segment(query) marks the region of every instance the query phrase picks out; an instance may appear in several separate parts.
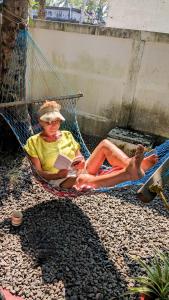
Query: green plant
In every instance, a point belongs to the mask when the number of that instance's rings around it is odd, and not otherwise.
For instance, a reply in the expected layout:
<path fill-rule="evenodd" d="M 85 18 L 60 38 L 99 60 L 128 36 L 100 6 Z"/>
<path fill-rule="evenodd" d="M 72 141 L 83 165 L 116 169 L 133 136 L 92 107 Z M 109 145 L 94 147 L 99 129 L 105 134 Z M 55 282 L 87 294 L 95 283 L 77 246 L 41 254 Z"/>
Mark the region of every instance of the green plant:
<path fill-rule="evenodd" d="M 29 0 L 28 2 L 30 7 L 33 9 L 38 9 L 39 7 L 39 2 L 36 0 Z"/>
<path fill-rule="evenodd" d="M 134 287 L 130 287 L 128 292 L 125 294 L 135 294 L 137 293 L 146 295 L 150 297 L 150 299 L 157 300 L 169 300 L 169 255 L 163 253 L 159 251 L 158 250 L 149 266 L 143 260 L 139 260 L 139 263 L 145 271 L 146 275 L 141 277 L 137 277 L 133 278 L 139 286 Z"/>

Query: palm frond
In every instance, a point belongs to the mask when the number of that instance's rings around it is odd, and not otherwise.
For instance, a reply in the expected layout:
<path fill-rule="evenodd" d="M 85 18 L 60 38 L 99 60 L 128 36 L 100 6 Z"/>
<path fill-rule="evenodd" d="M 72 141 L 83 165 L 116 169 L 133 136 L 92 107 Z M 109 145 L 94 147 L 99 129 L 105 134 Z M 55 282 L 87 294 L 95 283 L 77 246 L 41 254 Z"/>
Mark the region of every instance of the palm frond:
<path fill-rule="evenodd" d="M 130 287 L 128 292 L 127 292 L 123 295 L 135 294 L 139 293 L 139 294 L 143 293 L 148 296 L 150 296 L 151 292 L 151 291 L 152 290 L 147 287 L 143 287 L 139 286 L 141 287 Z"/>
<path fill-rule="evenodd" d="M 168 296 L 169 299 L 169 281 L 164 287 L 162 291 L 163 296 Z"/>
<path fill-rule="evenodd" d="M 149 278 L 145 277 L 137 277 L 133 278 L 138 283 L 140 283 L 141 287 L 145 287 L 145 286 L 149 288 L 150 290 L 151 288 L 151 293 L 154 293 L 158 295 L 160 291 L 161 290 L 159 285 L 157 285 L 155 281 L 153 283 Z"/>
<path fill-rule="evenodd" d="M 147 263 L 140 259 L 138 259 L 139 265 L 143 268 L 146 273 L 146 275 L 133 278 L 137 284 L 141 285 L 140 286 L 132 287 L 130 287 L 128 292 L 124 294 L 126 294 L 126 295 L 138 293 L 142 293 L 149 296 L 153 295 L 154 299 L 159 300 L 169 300 L 169 255 L 156 250 L 156 254 L 153 259 L 149 265 Z"/>

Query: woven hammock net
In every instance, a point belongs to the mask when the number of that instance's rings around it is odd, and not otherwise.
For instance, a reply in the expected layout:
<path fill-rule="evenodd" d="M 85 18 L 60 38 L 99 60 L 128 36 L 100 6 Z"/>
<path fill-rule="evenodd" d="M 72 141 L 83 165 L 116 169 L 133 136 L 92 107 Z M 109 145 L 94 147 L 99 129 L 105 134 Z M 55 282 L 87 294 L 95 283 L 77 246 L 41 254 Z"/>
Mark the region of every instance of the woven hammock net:
<path fill-rule="evenodd" d="M 62 109 L 61 111 L 65 117 L 66 121 L 63 124 L 61 129 L 70 130 L 81 147 L 81 151 L 86 158 L 89 158 L 90 153 L 81 135 L 76 117 L 76 105 L 81 95 L 74 90 L 72 88 L 71 78 L 69 74 L 52 65 L 48 62 L 40 49 L 33 40 L 29 32 L 25 30 L 20 30 L 17 36 L 16 43 L 11 58 L 10 66 L 2 85 L 0 103 L 10 103 L 18 101 L 24 105 L 0 108 L 0 114 L 10 126 L 22 147 L 26 142 L 26 141 L 30 135 L 38 133 L 41 129 L 37 120 L 37 110 L 42 100 L 48 99 L 55 100 L 61 104 Z M 131 185 L 139 185 L 145 183 L 154 172 L 169 156 L 169 141 L 167 141 L 159 146 L 157 146 L 154 150 L 159 157 L 158 163 L 155 164 L 151 169 L 146 172 L 145 176 L 141 180 L 124 182 L 116 186 L 120 188 Z M 97 189 L 93 192 L 106 192 L 111 191 L 114 187 Z M 110 167 L 102 166 L 105 170 L 110 169 Z M 151 154 L 149 153 L 145 153 L 145 157 Z M 28 104 L 24 102 L 32 102 Z M 53 193 L 53 189 L 51 186 L 51 190 Z M 70 195 L 69 191 L 67 195 Z"/>

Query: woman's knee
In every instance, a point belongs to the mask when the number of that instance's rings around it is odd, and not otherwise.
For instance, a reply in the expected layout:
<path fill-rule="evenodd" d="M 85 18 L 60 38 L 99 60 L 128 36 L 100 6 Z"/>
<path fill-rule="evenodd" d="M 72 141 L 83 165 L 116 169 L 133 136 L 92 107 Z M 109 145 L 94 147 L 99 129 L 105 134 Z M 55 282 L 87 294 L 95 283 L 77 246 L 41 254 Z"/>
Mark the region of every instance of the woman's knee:
<path fill-rule="evenodd" d="M 101 144 L 99 144 L 102 149 L 110 149 L 112 147 L 112 143 L 107 139 L 103 139 L 100 143 Z"/>

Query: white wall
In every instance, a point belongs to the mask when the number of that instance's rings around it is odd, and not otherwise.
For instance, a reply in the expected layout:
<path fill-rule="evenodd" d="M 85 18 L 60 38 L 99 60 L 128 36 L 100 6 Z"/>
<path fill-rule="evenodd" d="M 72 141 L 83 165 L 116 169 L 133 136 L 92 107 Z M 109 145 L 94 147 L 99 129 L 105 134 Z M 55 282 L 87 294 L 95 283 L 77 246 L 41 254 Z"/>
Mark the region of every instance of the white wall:
<path fill-rule="evenodd" d="M 107 20 L 106 25 L 113 28 L 119 28 L 132 29 L 148 31 L 160 32 L 165 33 L 169 33 L 169 0 L 109 0 L 109 7 L 108 16 Z"/>
<path fill-rule="evenodd" d="M 164 34 L 148 33 L 141 31 L 124 30 L 64 23 L 46 22 L 42 22 L 36 21 L 34 27 L 31 29 L 33 37 L 43 51 L 47 59 L 54 65 L 64 81 L 65 86 L 70 88 L 70 94 L 74 90 L 84 92 L 84 99 L 79 102 L 78 107 L 79 121 L 82 131 L 99 135 L 105 135 L 113 126 L 121 126 L 125 127 L 129 126 L 134 129 L 169 137 L 169 72 L 169 36 Z"/>

